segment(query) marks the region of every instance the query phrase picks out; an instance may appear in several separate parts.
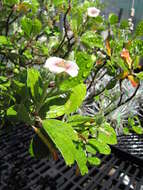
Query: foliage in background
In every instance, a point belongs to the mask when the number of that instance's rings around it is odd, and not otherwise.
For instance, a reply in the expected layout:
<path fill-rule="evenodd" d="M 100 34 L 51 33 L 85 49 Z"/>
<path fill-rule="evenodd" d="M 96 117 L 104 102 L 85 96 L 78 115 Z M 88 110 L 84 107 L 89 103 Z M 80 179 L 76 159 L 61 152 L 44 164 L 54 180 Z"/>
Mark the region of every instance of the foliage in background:
<path fill-rule="evenodd" d="M 32 127 L 36 134 L 31 141 L 29 150 L 32 156 L 38 157 L 51 155 L 55 160 L 58 159 L 57 148 L 65 159 L 66 164 L 70 166 L 76 162 L 82 175 L 88 173 L 88 164 L 95 165 L 99 165 L 100 163 L 97 153 L 108 155 L 111 151 L 110 146 L 117 143 L 114 127 L 121 125 L 121 115 L 120 108 L 133 100 L 141 86 L 141 81 L 143 77 L 141 56 L 143 55 L 143 43 L 140 39 L 143 34 L 143 24 L 141 21 L 136 29 L 135 33 L 131 33 L 130 29 L 126 21 L 119 22 L 118 15 L 110 14 L 107 20 L 102 14 L 94 16 L 93 12 L 89 16 L 88 11 L 90 7 L 95 7 L 102 10 L 102 6 L 99 1 L 84 1 L 84 3 L 77 0 L 72 1 L 62 0 L 2 0 L 0 6 L 0 107 L 0 116 L 1 126 L 12 124 L 14 125 L 21 122 L 27 124 Z M 58 74 L 51 73 L 48 69 L 42 68 L 48 57 L 61 57 L 64 60 L 75 61 L 79 69 L 77 77 L 71 77 L 65 72 Z M 135 114 L 130 114 L 128 121 L 130 127 L 123 128 L 126 134 L 132 131 L 142 134 L 142 130 L 140 122 Z M 124 84 L 128 82 L 129 90 L 124 88 Z M 87 113 L 92 105 L 92 113 Z M 113 113 L 118 109 L 118 114 Z"/>

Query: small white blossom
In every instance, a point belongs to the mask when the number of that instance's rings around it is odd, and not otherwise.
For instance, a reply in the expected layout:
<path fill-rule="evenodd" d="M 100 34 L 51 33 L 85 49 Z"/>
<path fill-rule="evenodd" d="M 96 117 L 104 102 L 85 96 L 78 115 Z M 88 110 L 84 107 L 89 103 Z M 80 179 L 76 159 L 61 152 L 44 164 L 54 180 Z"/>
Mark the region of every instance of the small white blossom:
<path fill-rule="evenodd" d="M 134 30 L 133 26 L 130 26 L 130 30 L 133 31 Z"/>
<path fill-rule="evenodd" d="M 42 38 L 41 36 L 39 40 L 41 40 L 39 41 L 43 43 L 44 42 L 47 40 L 46 36 L 42 36 Z"/>
<path fill-rule="evenodd" d="M 100 14 L 100 10 L 94 7 L 89 7 L 87 10 L 87 12 L 88 16 L 92 17 L 96 17 Z"/>
<path fill-rule="evenodd" d="M 106 55 L 101 52 L 102 51 L 97 51 L 97 55 L 102 58 L 106 58 Z"/>
<path fill-rule="evenodd" d="M 132 22 L 132 18 L 129 18 L 128 21 L 131 22 Z"/>
<path fill-rule="evenodd" d="M 54 73 L 58 73 L 65 72 L 69 74 L 70 76 L 75 77 L 79 74 L 78 73 L 79 68 L 75 62 L 71 61 L 67 61 L 61 58 L 57 57 L 51 57 L 47 59 L 45 64 L 44 67 L 49 69 L 50 71 Z"/>

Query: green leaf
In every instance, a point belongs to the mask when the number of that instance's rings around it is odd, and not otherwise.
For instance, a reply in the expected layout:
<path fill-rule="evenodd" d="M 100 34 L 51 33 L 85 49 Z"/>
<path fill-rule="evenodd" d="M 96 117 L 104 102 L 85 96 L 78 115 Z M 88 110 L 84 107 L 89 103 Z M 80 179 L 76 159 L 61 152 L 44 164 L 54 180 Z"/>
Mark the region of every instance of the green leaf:
<path fill-rule="evenodd" d="M 86 164 L 87 162 L 86 154 L 85 153 L 80 144 L 79 144 L 76 150 L 75 158 L 79 167 L 81 174 L 82 175 L 86 175 L 84 174 L 88 173 L 88 169 Z"/>
<path fill-rule="evenodd" d="M 32 96 L 35 101 L 39 101 L 40 99 L 41 93 L 42 95 L 41 82 L 40 84 L 41 80 L 40 81 L 41 77 L 39 72 L 37 72 L 39 71 L 33 68 L 29 68 L 27 72 L 27 85 L 30 89 L 31 93 Z"/>
<path fill-rule="evenodd" d="M 96 48 L 94 47 L 103 48 L 103 44 L 102 37 L 94 32 L 92 31 L 88 31 L 82 35 L 81 40 L 82 43 L 91 48 Z"/>
<path fill-rule="evenodd" d="M 3 85 L 0 84 L 0 89 L 4 91 L 7 91 L 7 88 Z"/>
<path fill-rule="evenodd" d="M 26 6 L 27 4 L 30 9 L 30 11 L 29 16 L 33 16 L 33 14 L 34 14 L 38 11 L 39 5 L 39 4 L 38 0 L 23 0 L 23 3 L 26 3 Z"/>
<path fill-rule="evenodd" d="M 11 6 L 15 4 L 18 4 L 19 2 L 19 0 L 1 0 L 3 1 L 3 5 L 4 4 Z"/>
<path fill-rule="evenodd" d="M 69 116 L 68 121 L 70 124 L 70 125 L 74 126 L 84 123 L 88 122 L 92 120 L 92 118 L 87 116 L 82 116 L 77 114 L 75 115 Z"/>
<path fill-rule="evenodd" d="M 97 24 L 99 24 L 103 23 L 103 17 L 99 15 L 100 16 L 95 17 L 95 19 L 94 19 Z"/>
<path fill-rule="evenodd" d="M 52 32 L 51 28 L 48 26 L 47 25 L 44 29 L 44 33 L 45 32 L 48 37 Z"/>
<path fill-rule="evenodd" d="M 71 126 L 61 121 L 52 119 L 54 120 L 44 120 L 43 122 L 43 126 L 45 130 L 53 141 L 57 147 L 60 151 L 64 158 L 67 165 L 70 165 L 74 163 L 75 157 L 75 147 L 73 143 L 73 140 L 77 140 L 77 138 L 78 138 L 76 133 L 72 128 Z"/>
<path fill-rule="evenodd" d="M 85 148 L 86 146 L 86 151 L 92 154 L 96 154 L 97 150 L 97 149 L 90 145 L 86 145 Z"/>
<path fill-rule="evenodd" d="M 6 37 L 4 36 L 0 36 L 0 45 L 7 45 L 8 43 L 8 41 Z"/>
<path fill-rule="evenodd" d="M 11 84 L 9 79 L 3 76 L 0 76 L 0 88 L 3 90 L 7 90 L 8 87 L 10 87 L 10 83 Z"/>
<path fill-rule="evenodd" d="M 56 6 L 59 6 L 65 4 L 63 5 L 67 5 L 67 0 L 53 0 L 53 4 Z"/>
<path fill-rule="evenodd" d="M 33 124 L 33 123 L 28 112 L 28 111 L 24 105 L 25 104 L 17 104 L 8 108 L 7 113 L 8 118 L 18 121 L 23 122 L 29 124 Z"/>
<path fill-rule="evenodd" d="M 104 142 L 105 143 L 113 145 L 118 143 L 117 142 L 116 134 L 113 128 L 111 127 L 109 123 L 106 123 L 102 124 L 103 125 L 99 128 L 98 139 L 99 140 Z"/>
<path fill-rule="evenodd" d="M 143 72 L 140 72 L 135 75 L 140 79 L 143 80 Z"/>
<path fill-rule="evenodd" d="M 47 112 L 46 113 L 46 118 L 55 118 L 61 116 L 65 114 L 65 106 L 64 105 L 58 106 L 55 105 L 51 106 L 49 111 Z"/>
<path fill-rule="evenodd" d="M 130 133 L 130 132 L 128 127 L 124 127 L 123 129 L 123 133 L 126 135 L 129 135 Z"/>
<path fill-rule="evenodd" d="M 77 110 L 77 108 L 79 108 L 83 101 L 85 97 L 86 93 L 86 86 L 84 84 L 80 84 L 72 88 L 72 92 L 68 101 L 66 102 L 65 107 L 65 113 L 68 114 Z"/>
<path fill-rule="evenodd" d="M 124 29 L 128 28 L 129 24 L 127 20 L 122 20 L 120 24 L 120 28 L 123 29 Z"/>
<path fill-rule="evenodd" d="M 117 83 L 117 80 L 115 79 L 111 80 L 110 80 L 106 87 L 107 90 L 109 90 L 115 87 Z"/>
<path fill-rule="evenodd" d="M 77 161 L 77 163 L 80 169 L 82 175 L 84 175 L 86 173 L 88 173 L 88 169 L 86 165 L 87 160 L 86 157 L 85 153 L 80 145 L 76 148 L 74 143 L 72 142 L 78 140 L 78 138 L 77 134 L 69 124 L 63 122 L 58 120 L 53 119 L 51 120 L 44 120 L 43 122 L 43 126 L 45 130 L 48 134 L 51 139 L 55 144 L 60 151 L 64 158 L 67 165 L 70 165 L 74 163 L 74 161 Z"/>
<path fill-rule="evenodd" d="M 128 120 L 128 125 L 132 127 L 136 124 L 135 123 L 134 118 L 129 117 Z"/>
<path fill-rule="evenodd" d="M 118 23 L 118 16 L 112 13 L 110 14 L 109 15 L 109 21 L 111 25 L 113 25 L 117 23 Z"/>
<path fill-rule="evenodd" d="M 29 147 L 29 152 L 32 157 L 36 157 L 37 159 L 46 158 L 44 157 L 48 158 L 46 157 L 50 158 L 51 157 L 51 153 L 47 146 L 46 145 L 36 133 L 35 135 L 32 139 Z M 47 138 L 51 145 L 51 147 L 55 147 L 54 146 L 52 142 L 49 138 L 46 132 L 42 129 L 40 129 L 40 131 L 45 137 L 46 138 Z"/>
<path fill-rule="evenodd" d="M 124 70 L 122 71 L 128 72 L 129 70 L 127 66 L 127 64 L 125 64 L 125 62 L 120 58 L 119 57 L 116 61 L 117 65 L 122 69 Z"/>
<path fill-rule="evenodd" d="M 105 143 L 101 141 L 94 139 L 89 139 L 88 144 L 94 146 L 99 152 L 99 153 L 107 155 L 111 153 L 111 150 L 109 146 Z"/>
<path fill-rule="evenodd" d="M 67 101 L 68 100 L 68 96 L 64 97 L 61 97 L 60 94 L 57 94 L 57 95 L 50 97 L 46 98 L 46 100 L 44 104 L 41 108 L 39 113 L 41 118 L 55 118 L 61 116 L 65 113 L 65 109 L 64 105 Z"/>
<path fill-rule="evenodd" d="M 29 148 L 29 152 L 32 157 L 34 157 L 33 144 L 33 140 L 32 138 Z"/>
<path fill-rule="evenodd" d="M 25 34 L 26 34 L 29 38 L 32 31 L 32 25 L 33 23 L 31 19 L 26 17 L 23 17 L 21 21 L 21 26 Z"/>
<path fill-rule="evenodd" d="M 140 125 L 138 126 L 132 126 L 133 131 L 137 133 L 138 134 L 143 134 L 143 129 Z"/>
<path fill-rule="evenodd" d="M 0 76 L 0 82 L 4 82 L 8 80 L 7 77 L 3 76 Z"/>
<path fill-rule="evenodd" d="M 27 87 L 25 83 L 20 82 L 16 80 L 13 80 L 12 87 L 13 88 L 13 92 L 14 92 L 17 99 L 21 98 L 20 99 L 20 101 L 23 101 L 23 103 L 25 99 L 28 99 L 29 95 Z"/>
<path fill-rule="evenodd" d="M 15 106 L 12 106 L 8 108 L 7 112 L 7 116 L 10 117 L 16 117 L 17 115 L 17 111 L 15 110 Z"/>
<path fill-rule="evenodd" d="M 29 59 L 29 60 L 33 58 L 31 52 L 29 50 L 25 50 L 27 51 L 24 51 L 23 55 L 28 59 Z"/>
<path fill-rule="evenodd" d="M 135 35 L 142 37 L 143 35 L 143 21 L 140 21 L 137 26 L 136 29 L 135 33 L 137 34 Z"/>
<path fill-rule="evenodd" d="M 88 160 L 89 164 L 94 165 L 98 165 L 96 166 L 100 165 L 101 161 L 99 158 L 95 157 L 88 157 Z"/>
<path fill-rule="evenodd" d="M 41 24 L 40 20 L 36 19 L 34 19 L 32 25 L 32 33 L 35 35 L 39 34 L 42 28 L 42 22 Z"/>
<path fill-rule="evenodd" d="M 25 104 L 20 104 L 20 106 L 19 104 L 17 108 L 18 116 L 18 120 L 24 122 L 28 124 L 33 124 L 33 122 L 32 122 L 30 117 L 28 111 L 24 105 Z"/>
<path fill-rule="evenodd" d="M 90 73 L 92 68 L 93 68 L 94 61 L 91 55 L 90 55 L 85 52 L 77 52 L 75 56 L 76 58 L 76 62 L 79 68 L 79 72 L 77 77 L 71 78 L 71 77 L 67 80 L 66 80 L 62 83 L 60 87 L 62 91 L 63 90 L 68 90 L 74 86 L 75 86 L 81 82 L 81 83 L 88 77 Z"/>
<path fill-rule="evenodd" d="M 72 91 L 70 96 L 66 103 L 63 105 L 58 106 L 56 105 L 50 106 L 50 110 L 46 113 L 46 118 L 55 118 L 61 116 L 65 114 L 68 114 L 77 110 L 82 103 L 83 99 L 84 100 L 86 93 L 86 86 L 84 84 L 80 84 L 72 88 Z"/>

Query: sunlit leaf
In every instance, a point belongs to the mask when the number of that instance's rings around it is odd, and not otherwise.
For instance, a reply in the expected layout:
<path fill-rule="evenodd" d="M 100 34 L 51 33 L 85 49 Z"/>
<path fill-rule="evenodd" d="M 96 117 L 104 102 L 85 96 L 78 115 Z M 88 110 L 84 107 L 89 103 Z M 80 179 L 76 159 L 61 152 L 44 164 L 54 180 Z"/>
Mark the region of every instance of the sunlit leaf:
<path fill-rule="evenodd" d="M 98 138 L 98 140 L 103 141 L 103 142 L 108 144 L 112 144 L 112 145 L 117 143 L 117 140 L 115 130 L 111 127 L 109 123 L 104 123 L 104 125 L 103 123 L 99 129 Z"/>
<path fill-rule="evenodd" d="M 132 126 L 133 131 L 137 133 L 138 134 L 143 134 L 143 128 L 140 126 Z"/>
<path fill-rule="evenodd" d="M 94 139 L 89 139 L 88 144 L 91 145 L 97 149 L 101 154 L 105 154 L 106 155 L 110 154 L 111 150 L 109 146 L 103 141 L 98 140 Z"/>
<path fill-rule="evenodd" d="M 100 165 L 101 161 L 99 158 L 95 157 L 88 157 L 88 160 L 89 164 L 94 165 L 98 165 L 96 166 Z"/>

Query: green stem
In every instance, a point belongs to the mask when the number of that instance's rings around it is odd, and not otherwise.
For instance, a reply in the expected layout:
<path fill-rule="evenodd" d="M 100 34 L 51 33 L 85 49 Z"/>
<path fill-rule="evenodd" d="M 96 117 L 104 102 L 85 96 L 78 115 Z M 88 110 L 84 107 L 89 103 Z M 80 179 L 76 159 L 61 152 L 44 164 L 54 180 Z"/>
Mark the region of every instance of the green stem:
<path fill-rule="evenodd" d="M 44 88 L 44 91 L 41 99 L 37 106 L 36 105 L 37 108 L 36 109 L 37 114 L 43 105 L 45 99 L 47 95 L 47 89 L 49 85 L 50 84 L 46 84 Z"/>
<path fill-rule="evenodd" d="M 57 156 L 56 151 L 54 148 L 53 146 L 52 148 L 52 146 L 46 137 L 41 133 L 40 129 L 39 129 L 34 126 L 32 126 L 32 127 L 37 135 L 38 135 L 45 145 L 47 146 L 51 153 L 54 159 L 57 160 Z"/>

